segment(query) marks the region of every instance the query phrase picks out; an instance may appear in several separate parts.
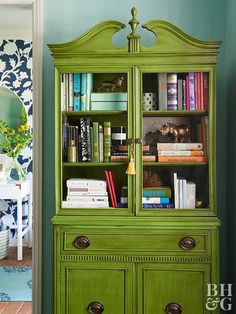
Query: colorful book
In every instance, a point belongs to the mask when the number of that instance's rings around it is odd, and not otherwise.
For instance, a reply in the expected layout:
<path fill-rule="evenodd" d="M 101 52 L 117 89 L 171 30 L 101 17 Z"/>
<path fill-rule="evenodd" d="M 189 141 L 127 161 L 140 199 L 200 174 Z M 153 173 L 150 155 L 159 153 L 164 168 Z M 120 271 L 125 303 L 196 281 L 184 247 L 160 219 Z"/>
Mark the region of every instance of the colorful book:
<path fill-rule="evenodd" d="M 157 143 L 157 149 L 158 151 L 163 150 L 202 150 L 203 148 L 203 144 L 201 143 Z"/>
<path fill-rule="evenodd" d="M 167 76 L 167 110 L 177 110 L 178 108 L 177 88 L 177 73 L 168 73 Z"/>
<path fill-rule="evenodd" d="M 163 150 L 159 150 L 158 152 L 158 156 L 204 156 L 204 151 L 202 150 L 169 150 L 171 151 Z"/>
<path fill-rule="evenodd" d="M 117 200 L 116 189 L 114 177 L 112 173 L 112 171 L 107 171 L 109 172 L 111 187 L 113 195 L 114 202 L 115 206 L 113 206 L 117 208 L 118 206 Z"/>
<path fill-rule="evenodd" d="M 86 102 L 87 86 L 87 73 L 82 73 L 81 76 L 81 111 L 85 111 L 87 106 L 86 107 Z"/>
<path fill-rule="evenodd" d="M 189 110 L 194 110 L 196 109 L 195 104 L 195 81 L 194 72 L 189 72 L 188 76 L 189 78 Z"/>
<path fill-rule="evenodd" d="M 80 111 L 81 109 L 81 92 L 80 94 L 81 88 L 81 74 L 79 73 L 74 73 L 73 78 L 73 86 L 74 102 L 73 107 L 74 105 L 74 111 Z"/>
<path fill-rule="evenodd" d="M 146 197 L 166 197 L 171 198 L 171 188 L 169 187 L 151 187 L 147 188 L 143 188 L 143 196 Z"/>
<path fill-rule="evenodd" d="M 208 110 L 209 94 L 209 76 L 207 72 L 203 72 L 203 110 Z"/>
<path fill-rule="evenodd" d="M 115 192 L 114 183 L 112 180 L 111 171 L 105 170 L 105 174 L 108 190 L 108 191 L 110 198 L 111 207 L 118 207 L 116 196 Z"/>
<path fill-rule="evenodd" d="M 74 109 L 74 103 L 73 105 L 74 100 L 73 85 L 73 75 L 74 74 L 70 73 L 68 75 L 68 98 L 69 96 L 68 101 L 68 109 L 69 111 L 73 111 Z"/>
<path fill-rule="evenodd" d="M 172 203 L 168 203 L 170 204 L 143 204 L 143 209 L 159 209 L 157 208 L 161 209 L 170 208 L 174 208 L 174 204 Z"/>
<path fill-rule="evenodd" d="M 104 162 L 108 162 L 110 161 L 111 151 L 111 122 L 109 121 L 104 121 Z"/>
<path fill-rule="evenodd" d="M 158 156 L 158 161 L 161 162 L 206 162 L 208 161 L 208 157 L 206 156 Z"/>
<path fill-rule="evenodd" d="M 93 122 L 92 124 L 93 134 L 92 132 L 93 136 L 92 147 L 92 152 L 93 162 L 99 162 L 99 122 Z"/>
<path fill-rule="evenodd" d="M 91 73 L 87 73 L 86 80 L 87 78 L 86 85 L 86 103 L 85 110 L 87 111 L 91 110 L 90 101 L 91 103 L 91 95 L 93 88 L 93 74 Z"/>
<path fill-rule="evenodd" d="M 167 110 L 167 73 L 158 73 L 158 106 L 159 110 Z"/>
<path fill-rule="evenodd" d="M 163 197 L 142 197 L 142 203 L 145 204 L 168 204 L 169 202 L 169 198 Z"/>
<path fill-rule="evenodd" d="M 99 161 L 102 162 L 104 161 L 104 138 L 103 127 L 100 123 L 99 125 L 99 129 L 98 127 L 99 135 Z"/>
<path fill-rule="evenodd" d="M 91 150 L 90 131 L 90 118 L 81 118 L 80 121 L 80 160 L 83 162 L 91 162 Z"/>

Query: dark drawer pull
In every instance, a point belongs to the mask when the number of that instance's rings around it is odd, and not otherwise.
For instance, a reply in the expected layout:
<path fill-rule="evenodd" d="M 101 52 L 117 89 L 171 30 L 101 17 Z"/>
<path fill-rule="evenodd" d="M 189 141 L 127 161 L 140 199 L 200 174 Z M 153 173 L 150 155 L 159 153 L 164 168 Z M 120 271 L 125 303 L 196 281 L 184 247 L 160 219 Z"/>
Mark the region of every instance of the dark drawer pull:
<path fill-rule="evenodd" d="M 92 314 L 99 314 L 103 312 L 104 311 L 104 307 L 102 303 L 95 301 L 97 302 L 91 302 L 88 306 L 88 312 Z"/>
<path fill-rule="evenodd" d="M 75 247 L 80 249 L 84 249 L 88 247 L 89 247 L 90 243 L 90 241 L 88 237 L 84 236 L 79 236 L 74 239 L 73 243 Z"/>
<path fill-rule="evenodd" d="M 182 309 L 181 305 L 180 305 L 177 303 L 170 303 L 168 304 L 167 305 L 165 310 L 166 312 L 166 314 L 178 314 L 182 313 Z"/>
<path fill-rule="evenodd" d="M 196 245 L 196 241 L 191 237 L 184 237 L 179 241 L 179 245 L 181 249 L 186 250 L 192 250 Z"/>

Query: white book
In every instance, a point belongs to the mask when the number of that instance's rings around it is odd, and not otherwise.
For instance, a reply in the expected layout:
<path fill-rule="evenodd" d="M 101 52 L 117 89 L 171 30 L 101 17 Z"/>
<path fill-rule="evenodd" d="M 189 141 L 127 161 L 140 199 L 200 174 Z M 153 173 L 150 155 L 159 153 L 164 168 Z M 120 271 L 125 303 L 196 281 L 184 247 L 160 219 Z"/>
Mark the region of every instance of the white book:
<path fill-rule="evenodd" d="M 75 201 L 92 202 L 108 202 L 108 196 L 85 195 L 77 195 L 75 196 L 67 195 L 66 200 L 69 201 Z"/>
<path fill-rule="evenodd" d="M 106 188 L 107 185 L 105 180 L 90 179 L 86 178 L 72 178 L 67 180 L 67 187 L 83 187 L 100 188 Z"/>
<path fill-rule="evenodd" d="M 62 201 L 62 208 L 108 208 L 109 206 L 109 202 L 89 202 L 71 201 Z"/>
<path fill-rule="evenodd" d="M 107 189 L 105 188 L 98 188 L 80 187 L 72 186 L 67 188 L 67 194 L 70 195 L 78 195 L 76 196 L 83 195 L 97 195 L 102 196 L 100 195 L 106 196 L 107 194 Z"/>
<path fill-rule="evenodd" d="M 183 188 L 182 186 L 183 201 L 183 208 L 187 208 L 186 205 L 186 195 L 187 197 L 186 192 L 186 179 L 184 179 L 182 180 L 182 184 Z"/>
<path fill-rule="evenodd" d="M 195 208 L 196 194 L 196 184 L 193 182 L 186 182 L 186 208 L 193 209 L 191 208 Z"/>
<path fill-rule="evenodd" d="M 175 208 L 179 208 L 179 181 L 177 177 L 177 173 L 173 173 L 174 189 L 174 200 Z"/>
<path fill-rule="evenodd" d="M 181 208 L 182 210 L 183 206 L 183 179 L 179 179 L 178 182 L 179 180 L 179 208 Z"/>
<path fill-rule="evenodd" d="M 201 143 L 157 143 L 157 150 L 202 150 L 203 148 L 203 144 Z"/>

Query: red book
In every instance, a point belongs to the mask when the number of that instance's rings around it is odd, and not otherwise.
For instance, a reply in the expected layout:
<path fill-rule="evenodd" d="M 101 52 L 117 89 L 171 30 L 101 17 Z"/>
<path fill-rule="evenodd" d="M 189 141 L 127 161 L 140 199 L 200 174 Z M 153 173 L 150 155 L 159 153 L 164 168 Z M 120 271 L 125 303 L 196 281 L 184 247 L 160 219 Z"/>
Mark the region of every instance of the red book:
<path fill-rule="evenodd" d="M 118 206 L 116 194 L 115 189 L 115 184 L 113 175 L 111 171 L 108 171 L 110 179 L 111 186 L 111 190 L 113 195 L 114 206 L 112 206 L 117 208 Z"/>
<path fill-rule="evenodd" d="M 187 74 L 186 79 L 186 110 L 190 110 L 190 106 L 189 91 L 189 77 Z"/>
<path fill-rule="evenodd" d="M 108 190 L 108 191 L 110 199 L 111 207 L 115 207 L 115 203 L 114 200 L 111 186 L 111 182 L 110 178 L 109 171 L 105 170 L 105 174 Z"/>
<path fill-rule="evenodd" d="M 203 108 L 204 110 L 208 110 L 209 94 L 209 79 L 208 74 L 207 72 L 203 72 Z"/>

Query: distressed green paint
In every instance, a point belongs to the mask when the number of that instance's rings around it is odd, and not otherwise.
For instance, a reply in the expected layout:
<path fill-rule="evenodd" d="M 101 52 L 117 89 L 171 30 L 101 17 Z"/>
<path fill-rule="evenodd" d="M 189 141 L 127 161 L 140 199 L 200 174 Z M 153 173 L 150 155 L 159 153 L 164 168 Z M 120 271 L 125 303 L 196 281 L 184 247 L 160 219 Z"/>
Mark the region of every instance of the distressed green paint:
<path fill-rule="evenodd" d="M 54 314 L 87 313 L 87 305 L 94 300 L 103 303 L 109 313 L 144 314 L 161 312 L 170 301 L 180 303 L 185 312 L 194 314 L 205 313 L 206 291 L 206 284 L 210 282 L 218 282 L 219 276 L 218 230 L 219 220 L 216 215 L 216 169 L 215 154 L 216 136 L 215 102 L 216 82 L 215 76 L 216 58 L 220 42 L 209 42 L 197 40 L 189 36 L 176 27 L 167 22 L 155 20 L 143 26 L 156 34 L 158 41 L 150 49 L 140 44 L 140 50 L 131 45 L 135 52 L 129 52 L 127 48 L 119 49 L 111 45 L 113 34 L 124 26 L 120 22 L 112 21 L 99 24 L 76 40 L 63 44 L 49 45 L 55 61 L 55 164 L 56 208 L 52 222 L 54 230 Z M 191 72 L 189 71 L 210 72 L 209 115 L 210 119 L 209 166 L 209 196 L 210 208 L 200 210 L 167 210 L 141 211 L 142 181 L 142 151 L 140 144 L 136 144 L 136 175 L 128 177 L 129 199 L 129 209 L 62 209 L 60 204 L 62 199 L 62 166 L 67 177 L 77 168 L 92 174 L 103 170 L 101 165 L 93 164 L 90 168 L 81 164 L 62 164 L 61 155 L 61 112 L 59 102 L 60 91 L 59 72 L 127 73 L 127 82 L 129 98 L 128 117 L 128 137 L 134 140 L 142 137 L 143 114 L 141 106 L 142 84 L 142 73 L 171 72 Z M 75 238 L 82 235 L 87 236 L 91 242 L 88 249 L 76 249 L 73 243 Z M 190 250 L 180 248 L 180 240 L 184 237 L 192 237 L 197 245 Z M 160 116 L 172 116 L 171 112 L 160 112 Z M 179 282 L 184 282 L 184 289 L 179 289 Z M 114 172 L 119 164 L 111 166 Z M 188 115 L 177 111 L 177 115 Z M 123 170 L 119 176 L 125 175 Z M 199 112 L 190 115 L 203 114 Z M 119 117 L 116 112 L 113 117 Z M 204 164 L 195 166 L 205 167 Z M 102 49 L 100 42 L 104 42 Z"/>

